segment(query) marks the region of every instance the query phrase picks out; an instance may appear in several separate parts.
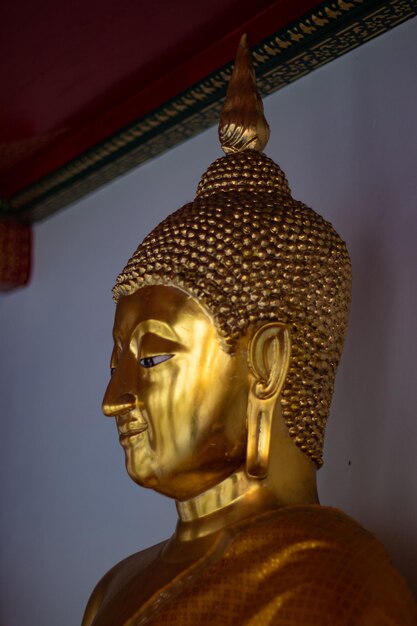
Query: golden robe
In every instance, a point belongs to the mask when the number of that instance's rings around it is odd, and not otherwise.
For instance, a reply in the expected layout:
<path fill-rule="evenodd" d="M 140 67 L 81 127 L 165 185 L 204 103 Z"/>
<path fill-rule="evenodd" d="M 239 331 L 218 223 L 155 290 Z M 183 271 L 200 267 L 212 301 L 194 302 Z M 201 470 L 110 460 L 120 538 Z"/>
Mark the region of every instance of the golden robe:
<path fill-rule="evenodd" d="M 107 574 L 93 595 L 96 618 L 86 623 L 98 626 L 109 624 L 116 626 L 231 626 L 417 626 L 417 606 L 404 580 L 392 566 L 382 545 L 369 533 L 341 511 L 316 505 L 277 509 L 220 532 L 208 552 L 176 571 L 176 566 L 164 557 L 166 542 L 141 553 L 142 573 L 137 571 L 134 555 L 123 561 Z M 167 581 L 157 589 L 153 589 L 152 576 L 161 579 L 161 570 Z M 135 606 L 135 590 L 141 598 Z M 115 619 L 117 605 L 120 611 Z"/>

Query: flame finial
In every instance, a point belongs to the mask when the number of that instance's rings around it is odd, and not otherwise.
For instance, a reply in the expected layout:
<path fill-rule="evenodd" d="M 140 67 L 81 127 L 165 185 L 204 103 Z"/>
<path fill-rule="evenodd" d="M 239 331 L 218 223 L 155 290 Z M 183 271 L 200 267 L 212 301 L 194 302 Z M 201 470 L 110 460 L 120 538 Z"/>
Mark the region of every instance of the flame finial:
<path fill-rule="evenodd" d="M 246 35 L 245 33 L 240 40 L 233 71 L 230 80 L 224 105 L 220 116 L 219 129 L 219 138 L 223 151 L 227 154 L 250 150 L 263 151 L 269 139 L 269 126 L 264 116 L 263 104 L 256 85 L 256 79 Z"/>

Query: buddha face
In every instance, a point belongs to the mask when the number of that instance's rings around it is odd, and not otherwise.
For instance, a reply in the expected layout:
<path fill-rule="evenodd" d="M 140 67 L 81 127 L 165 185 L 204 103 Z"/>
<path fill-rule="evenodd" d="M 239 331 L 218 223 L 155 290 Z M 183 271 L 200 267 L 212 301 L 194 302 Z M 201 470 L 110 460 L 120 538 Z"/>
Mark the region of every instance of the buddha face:
<path fill-rule="evenodd" d="M 114 328 L 114 348 L 111 360 L 112 375 L 103 402 L 103 410 L 106 415 L 115 417 L 120 441 L 125 453 L 127 471 L 135 482 L 180 500 L 196 496 L 218 483 L 240 467 L 245 460 L 246 440 L 246 414 L 249 386 L 247 356 L 243 339 L 234 356 L 228 355 L 222 348 L 212 318 L 193 298 L 178 288 L 162 286 L 147 286 L 130 295 L 120 298 L 117 307 Z"/>

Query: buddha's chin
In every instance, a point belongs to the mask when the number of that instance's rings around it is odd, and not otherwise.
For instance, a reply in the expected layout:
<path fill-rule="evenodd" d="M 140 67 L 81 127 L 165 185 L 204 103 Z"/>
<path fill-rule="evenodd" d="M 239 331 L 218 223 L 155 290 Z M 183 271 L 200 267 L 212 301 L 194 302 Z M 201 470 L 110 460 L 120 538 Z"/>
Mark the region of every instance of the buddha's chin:
<path fill-rule="evenodd" d="M 148 447 L 143 445 L 137 446 L 132 445 L 130 446 L 124 446 L 125 456 L 125 464 L 126 470 L 130 478 L 137 484 L 144 487 L 154 488 L 157 481 L 155 469 L 155 462 L 151 453 Z"/>
<path fill-rule="evenodd" d="M 171 498 L 178 499 L 178 494 L 182 493 L 177 484 L 182 482 L 181 477 L 175 472 L 165 467 L 165 471 L 163 471 L 163 464 L 152 452 L 148 447 L 142 447 L 139 449 L 125 448 L 125 464 L 126 470 L 130 478 L 138 485 L 142 487 L 152 489 Z"/>
<path fill-rule="evenodd" d="M 161 476 L 151 468 L 145 467 L 147 468 L 141 467 L 139 471 L 136 466 L 132 466 L 126 461 L 126 468 L 129 476 L 138 486 L 151 489 L 161 494 L 174 499 L 181 499 L 182 491 L 177 489 L 174 481 L 169 476 L 165 477 Z"/>
<path fill-rule="evenodd" d="M 186 492 L 177 485 L 178 481 L 168 476 L 161 476 L 151 469 L 141 467 L 140 470 L 126 462 L 126 469 L 129 476 L 138 486 L 145 488 L 151 489 L 161 494 L 173 499 L 178 500 L 186 499 L 188 496 Z"/>

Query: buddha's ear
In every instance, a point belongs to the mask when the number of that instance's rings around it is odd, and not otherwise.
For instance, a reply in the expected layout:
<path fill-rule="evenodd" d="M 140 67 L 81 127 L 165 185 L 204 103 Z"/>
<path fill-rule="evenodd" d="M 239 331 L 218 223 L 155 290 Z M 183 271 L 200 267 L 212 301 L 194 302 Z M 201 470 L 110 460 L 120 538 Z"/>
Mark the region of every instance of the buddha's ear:
<path fill-rule="evenodd" d="M 249 393 L 247 421 L 248 433 L 246 468 L 247 474 L 260 479 L 266 477 L 268 468 L 272 421 L 275 407 L 287 375 L 290 360 L 291 350 L 290 331 L 285 324 L 276 322 L 266 324 L 257 330 L 250 343 L 248 354 L 250 372 L 253 378 Z"/>
<path fill-rule="evenodd" d="M 290 332 L 287 325 L 276 322 L 272 322 L 264 325 L 257 330 L 250 343 L 248 356 L 250 369 L 255 379 L 253 391 L 255 397 L 260 399 L 265 400 L 279 394 L 282 389 L 288 370 L 290 360 L 291 350 Z"/>

